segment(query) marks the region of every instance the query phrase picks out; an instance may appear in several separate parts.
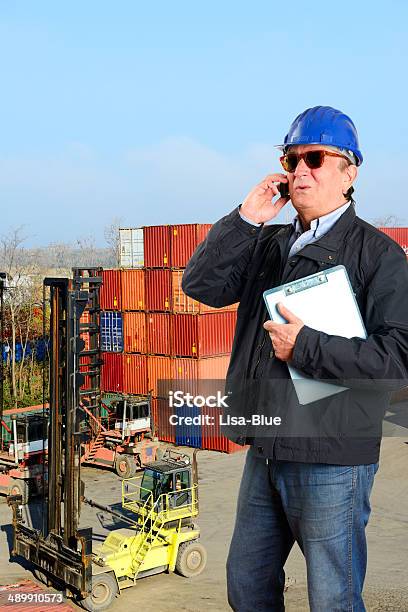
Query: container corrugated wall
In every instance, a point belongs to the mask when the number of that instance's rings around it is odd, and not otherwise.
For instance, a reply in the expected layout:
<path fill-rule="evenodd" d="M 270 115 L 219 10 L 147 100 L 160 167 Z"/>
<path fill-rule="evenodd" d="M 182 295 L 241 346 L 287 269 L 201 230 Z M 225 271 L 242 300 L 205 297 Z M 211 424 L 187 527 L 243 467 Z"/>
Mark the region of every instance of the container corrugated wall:
<path fill-rule="evenodd" d="M 84 350 L 89 350 L 90 346 L 90 336 L 89 332 L 81 332 L 80 335 L 81 339 L 85 342 Z M 80 325 L 88 325 L 89 323 L 90 317 L 89 310 L 85 310 L 81 316 L 80 319 Z"/>
<path fill-rule="evenodd" d="M 183 224 L 179 225 L 172 225 L 170 229 L 171 244 L 170 259 L 171 267 L 180 268 L 184 268 L 187 264 L 192 255 L 199 243 L 203 241 L 211 227 L 211 224 Z"/>
<path fill-rule="evenodd" d="M 209 417 L 209 422 L 207 425 L 203 419 L 202 432 L 202 449 L 213 450 L 229 453 L 245 450 L 249 447 L 235 444 L 222 434 L 222 428 L 220 424 L 220 418 L 222 411 L 220 408 L 215 407 L 203 406 L 201 409 L 201 415 Z"/>
<path fill-rule="evenodd" d="M 92 385 L 92 377 L 87 374 L 90 370 L 91 357 L 86 355 L 79 356 L 79 369 L 80 373 L 84 375 L 84 381 L 83 385 L 79 389 L 84 390 L 90 389 Z"/>
<path fill-rule="evenodd" d="M 124 379 L 123 390 L 125 393 L 146 395 L 148 393 L 147 376 L 147 360 L 146 355 L 134 354 L 123 354 L 123 381 Z"/>
<path fill-rule="evenodd" d="M 401 246 L 408 258 L 408 227 L 379 227 L 378 229 L 389 236 Z"/>
<path fill-rule="evenodd" d="M 126 268 L 135 268 L 142 267 L 144 264 L 143 228 L 121 228 L 119 231 L 119 266 Z"/>
<path fill-rule="evenodd" d="M 202 447 L 201 411 L 199 407 L 184 405 L 176 408 L 174 412 L 177 416 L 177 420 L 175 430 L 176 440 L 176 444 L 198 448 Z M 185 424 L 184 419 L 187 417 L 191 419 L 199 419 L 198 423 Z"/>
<path fill-rule="evenodd" d="M 147 267 L 170 268 L 170 226 L 149 226 L 143 228 L 144 236 L 144 254 L 145 266 Z"/>
<path fill-rule="evenodd" d="M 103 270 L 102 275 L 103 282 L 100 291 L 100 306 L 102 310 L 114 310 L 121 311 L 121 271 L 116 269 L 114 270 Z"/>
<path fill-rule="evenodd" d="M 102 311 L 100 315 L 100 328 L 101 350 L 105 352 L 123 352 L 124 347 L 123 338 L 123 326 L 122 313 L 114 311 Z"/>
<path fill-rule="evenodd" d="M 158 397 L 156 396 L 168 397 L 168 389 L 164 387 L 163 383 L 159 385 L 159 381 L 168 381 L 173 378 L 174 370 L 174 359 L 169 357 L 152 355 L 147 355 L 148 381 L 148 386 L 149 392 L 151 391 L 153 396 Z"/>
<path fill-rule="evenodd" d="M 121 296 L 121 309 L 124 311 L 128 310 L 133 311 L 141 310 L 142 312 L 145 308 L 145 271 L 140 269 L 138 270 L 121 270 L 121 287 L 122 291 Z"/>
<path fill-rule="evenodd" d="M 230 359 L 230 355 L 225 355 L 221 356 L 197 359 L 191 358 L 173 358 L 172 362 L 172 388 L 180 387 L 195 395 L 201 392 L 203 387 L 201 381 L 205 380 L 214 381 L 225 381 Z"/>
<path fill-rule="evenodd" d="M 115 353 L 102 353 L 102 359 L 103 363 L 101 371 L 101 388 L 103 391 L 122 392 L 124 391 L 123 384 L 123 354 Z"/>
<path fill-rule="evenodd" d="M 171 307 L 171 270 L 159 270 L 161 269 L 151 270 L 145 270 L 146 308 L 146 310 L 163 312 L 170 311 Z"/>
<path fill-rule="evenodd" d="M 208 357 L 219 354 L 223 354 L 230 353 L 232 346 L 237 316 L 237 312 L 218 312 L 220 313 L 192 314 L 176 314 L 172 315 L 172 354 L 177 356 Z"/>
<path fill-rule="evenodd" d="M 162 441 L 174 443 L 176 439 L 175 425 L 172 425 L 169 420 L 171 415 L 174 414 L 174 410 L 169 407 L 167 399 L 153 398 L 152 401 L 152 415 L 155 431 L 155 435 Z"/>
<path fill-rule="evenodd" d="M 153 313 L 146 313 L 147 343 L 147 352 L 152 354 L 167 355 L 171 355 L 170 331 L 171 315 L 168 313 Z"/>
<path fill-rule="evenodd" d="M 233 311 L 238 309 L 238 303 L 220 308 L 214 308 L 199 302 L 188 296 L 183 292 L 181 284 L 182 282 L 183 270 L 172 270 L 172 308 L 174 312 L 181 313 L 197 313 L 216 312 Z"/>
<path fill-rule="evenodd" d="M 146 353 L 147 349 L 146 324 L 146 314 L 143 312 L 123 312 L 123 328 L 124 350 L 125 352 L 134 353 Z"/>

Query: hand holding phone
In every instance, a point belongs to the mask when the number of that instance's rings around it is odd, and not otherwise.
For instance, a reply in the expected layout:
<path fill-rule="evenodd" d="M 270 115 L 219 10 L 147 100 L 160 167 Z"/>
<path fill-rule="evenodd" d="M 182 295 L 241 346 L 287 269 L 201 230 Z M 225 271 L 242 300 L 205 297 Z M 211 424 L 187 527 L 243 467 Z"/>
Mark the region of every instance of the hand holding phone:
<path fill-rule="evenodd" d="M 289 190 L 289 184 L 287 183 L 279 183 L 278 185 L 278 189 L 280 193 L 281 197 L 290 197 Z"/>
<path fill-rule="evenodd" d="M 258 223 L 263 223 L 271 220 L 276 217 L 281 209 L 289 200 L 289 193 L 283 195 L 282 191 L 287 185 L 287 175 L 280 173 L 269 175 L 262 181 L 252 189 L 243 202 L 240 209 L 243 215 L 251 221 Z M 280 196 L 275 200 L 275 196 Z"/>

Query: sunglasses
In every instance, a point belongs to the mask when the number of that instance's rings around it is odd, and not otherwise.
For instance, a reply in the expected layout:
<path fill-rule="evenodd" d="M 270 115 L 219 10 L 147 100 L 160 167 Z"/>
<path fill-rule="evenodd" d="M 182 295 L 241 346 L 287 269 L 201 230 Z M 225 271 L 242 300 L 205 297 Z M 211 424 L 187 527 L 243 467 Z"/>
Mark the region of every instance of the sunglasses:
<path fill-rule="evenodd" d="M 344 155 L 326 150 L 313 150 L 302 153 L 288 153 L 280 157 L 280 161 L 284 170 L 290 173 L 294 172 L 300 160 L 303 159 L 308 168 L 313 169 L 319 169 L 323 164 L 326 156 L 339 157 L 347 159 Z"/>

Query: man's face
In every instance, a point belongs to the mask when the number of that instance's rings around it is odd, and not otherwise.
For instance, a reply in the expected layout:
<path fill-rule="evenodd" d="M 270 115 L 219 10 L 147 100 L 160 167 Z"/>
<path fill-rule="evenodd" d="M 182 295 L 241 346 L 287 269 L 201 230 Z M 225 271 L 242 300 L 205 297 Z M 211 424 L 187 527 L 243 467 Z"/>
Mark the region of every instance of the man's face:
<path fill-rule="evenodd" d="M 323 164 L 320 168 L 310 170 L 302 158 L 293 173 L 287 173 L 290 194 L 292 203 L 298 212 L 321 211 L 321 216 L 345 202 L 343 194 L 347 191 L 355 175 L 355 166 L 350 174 L 349 168 L 343 168 L 342 157 L 325 156 Z M 324 150 L 333 151 L 333 149 L 319 145 L 299 145 L 290 147 L 289 151 L 295 153 L 303 153 L 313 150 Z"/>

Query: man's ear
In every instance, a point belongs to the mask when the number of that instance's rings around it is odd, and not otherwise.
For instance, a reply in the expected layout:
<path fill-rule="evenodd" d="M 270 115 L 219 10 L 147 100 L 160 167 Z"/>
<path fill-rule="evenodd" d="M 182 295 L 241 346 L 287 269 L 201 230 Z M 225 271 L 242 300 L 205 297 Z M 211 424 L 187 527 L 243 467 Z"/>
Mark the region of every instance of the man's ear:
<path fill-rule="evenodd" d="M 344 175 L 344 186 L 343 191 L 346 192 L 351 186 L 355 180 L 357 176 L 358 172 L 358 170 L 356 166 L 352 164 L 350 164 L 345 168 Z"/>

